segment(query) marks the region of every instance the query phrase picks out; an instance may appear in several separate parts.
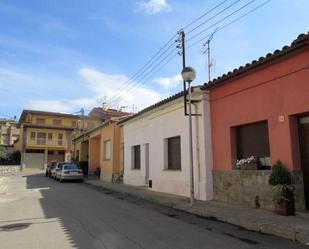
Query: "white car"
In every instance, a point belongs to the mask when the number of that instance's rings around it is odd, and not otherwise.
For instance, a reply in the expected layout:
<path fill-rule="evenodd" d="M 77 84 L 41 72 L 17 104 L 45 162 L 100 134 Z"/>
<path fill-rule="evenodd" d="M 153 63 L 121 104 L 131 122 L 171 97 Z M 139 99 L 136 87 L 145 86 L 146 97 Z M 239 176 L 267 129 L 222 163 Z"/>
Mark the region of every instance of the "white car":
<path fill-rule="evenodd" d="M 56 170 L 56 176 L 55 178 L 61 182 L 62 182 L 65 180 L 78 180 L 83 181 L 83 172 L 81 168 L 77 164 L 73 163 L 65 163 L 67 164 L 63 164 L 62 167 Z"/>
<path fill-rule="evenodd" d="M 64 162 L 58 162 L 54 165 L 53 165 L 52 169 L 51 167 L 50 176 L 55 179 L 56 179 L 56 174 L 57 170 L 59 170 L 64 164 L 68 164 Z"/>

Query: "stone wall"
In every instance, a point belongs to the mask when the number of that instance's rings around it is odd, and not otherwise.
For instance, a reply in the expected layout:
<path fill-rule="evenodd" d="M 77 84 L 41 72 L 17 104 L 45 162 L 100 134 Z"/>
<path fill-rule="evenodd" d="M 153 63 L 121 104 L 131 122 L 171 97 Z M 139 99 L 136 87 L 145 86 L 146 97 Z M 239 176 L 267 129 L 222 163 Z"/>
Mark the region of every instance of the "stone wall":
<path fill-rule="evenodd" d="M 0 165 L 0 175 L 5 174 L 9 174 L 16 173 L 21 171 L 21 166 L 19 165 Z"/>
<path fill-rule="evenodd" d="M 254 208 L 257 207 L 273 210 L 274 206 L 272 199 L 272 186 L 268 184 L 268 179 L 271 172 L 270 170 L 233 170 L 229 171 L 213 171 L 214 193 L 214 199 L 232 204 L 241 205 Z M 295 198 L 297 210 L 304 210 L 304 197 L 302 176 L 301 172 L 294 172 L 293 177 L 296 188 L 296 194 Z"/>

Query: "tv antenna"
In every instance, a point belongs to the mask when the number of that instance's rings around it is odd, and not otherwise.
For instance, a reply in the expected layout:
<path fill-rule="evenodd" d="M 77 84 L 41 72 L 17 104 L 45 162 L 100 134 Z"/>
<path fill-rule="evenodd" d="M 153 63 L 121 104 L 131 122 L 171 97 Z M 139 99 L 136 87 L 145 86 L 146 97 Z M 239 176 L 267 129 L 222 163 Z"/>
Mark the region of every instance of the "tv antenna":
<path fill-rule="evenodd" d="M 208 63 L 207 61 L 208 75 L 208 82 L 210 82 L 211 78 L 211 67 L 213 66 L 213 62 L 210 57 L 210 42 L 211 42 L 213 38 L 215 33 L 218 31 L 218 28 L 216 28 L 213 33 L 209 36 L 208 40 L 203 44 L 203 54 L 207 53 L 207 57 Z"/>

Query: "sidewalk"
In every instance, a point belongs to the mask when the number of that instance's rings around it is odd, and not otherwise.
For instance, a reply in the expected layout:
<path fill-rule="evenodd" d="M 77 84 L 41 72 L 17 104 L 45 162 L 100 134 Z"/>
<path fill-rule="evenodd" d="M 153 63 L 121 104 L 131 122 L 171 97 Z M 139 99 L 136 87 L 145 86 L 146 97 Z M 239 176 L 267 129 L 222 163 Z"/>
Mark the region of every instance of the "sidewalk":
<path fill-rule="evenodd" d="M 309 214 L 302 213 L 289 217 L 277 215 L 270 211 L 258 209 L 252 209 L 228 204 L 216 201 L 196 201 L 193 207 L 190 206 L 188 198 L 178 196 L 155 192 L 143 187 L 137 187 L 128 185 L 103 182 L 99 180 L 87 179 L 84 183 L 94 186 L 125 194 L 149 201 L 153 202 L 183 211 L 208 218 L 216 219 L 220 221 L 236 225 L 243 228 L 254 231 L 286 238 L 309 245 Z"/>

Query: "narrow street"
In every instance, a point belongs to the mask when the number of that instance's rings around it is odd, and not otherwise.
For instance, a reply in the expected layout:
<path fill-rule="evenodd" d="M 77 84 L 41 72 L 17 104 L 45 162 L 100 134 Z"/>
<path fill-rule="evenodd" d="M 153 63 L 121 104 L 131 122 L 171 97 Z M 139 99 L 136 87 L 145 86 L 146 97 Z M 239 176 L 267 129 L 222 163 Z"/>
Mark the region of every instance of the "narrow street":
<path fill-rule="evenodd" d="M 110 249 L 115 248 L 133 249 L 138 248 L 170 249 L 175 248 L 179 249 L 212 248 L 216 249 L 225 248 L 234 249 L 251 248 L 270 248 L 274 249 L 297 248 L 307 248 L 302 245 L 285 239 L 256 233 L 244 230 L 234 226 L 213 220 L 205 219 L 120 194 L 110 191 L 97 189 L 82 183 L 59 183 L 41 174 L 22 174 L 13 176 L 0 177 L 0 249 L 15 249 L 19 248 L 38 249 L 45 249 L 83 248 L 87 249 L 98 248 Z"/>

